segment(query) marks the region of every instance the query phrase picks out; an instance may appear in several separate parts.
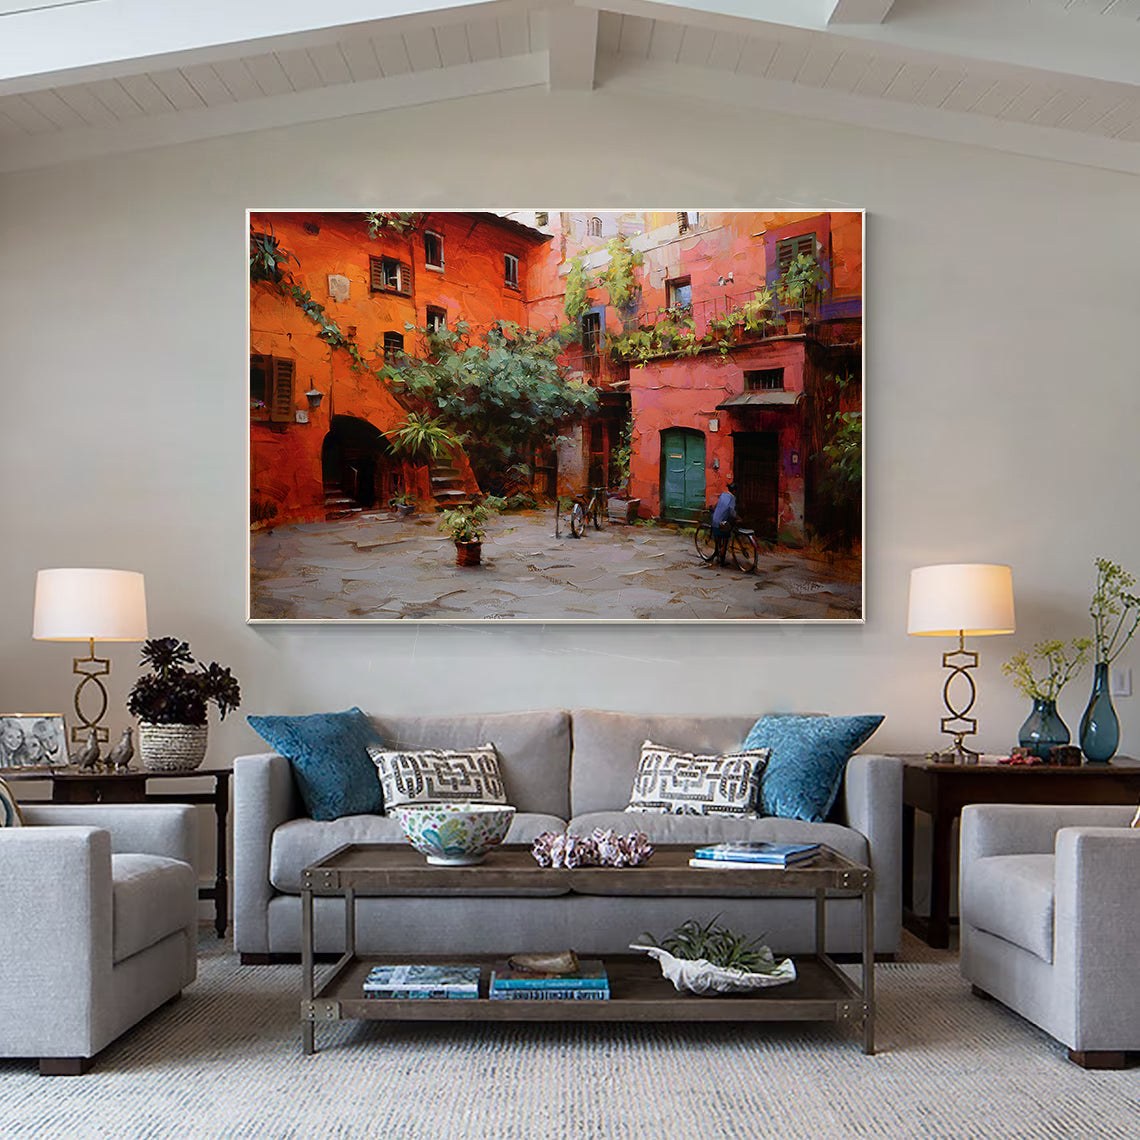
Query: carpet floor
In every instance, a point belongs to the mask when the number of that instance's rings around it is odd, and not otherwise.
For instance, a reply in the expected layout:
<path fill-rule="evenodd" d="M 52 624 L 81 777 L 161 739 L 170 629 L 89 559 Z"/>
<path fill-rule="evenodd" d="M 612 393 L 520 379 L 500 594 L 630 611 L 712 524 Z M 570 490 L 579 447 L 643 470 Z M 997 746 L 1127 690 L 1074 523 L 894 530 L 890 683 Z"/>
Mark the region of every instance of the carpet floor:
<path fill-rule="evenodd" d="M 669 1140 L 676 1138 L 815 1140 L 831 1137 L 1140 1137 L 1140 1067 L 1117 1072 L 1085 1072 L 1068 1062 L 1064 1048 L 998 1004 L 978 1000 L 959 977 L 955 955 L 926 953 L 878 967 L 877 1055 L 866 1058 L 852 1035 L 828 1025 L 550 1025 L 345 1023 L 318 1028 L 318 1054 L 303 1056 L 297 1020 L 300 966 L 241 967 L 232 951 L 205 936 L 198 980 L 180 1000 L 162 1008 L 103 1052 L 91 1073 L 79 1078 L 41 1078 L 33 1063 L 0 1060 L 0 1137 L 101 1138 L 276 1138 L 373 1137 L 385 1140 Z"/>

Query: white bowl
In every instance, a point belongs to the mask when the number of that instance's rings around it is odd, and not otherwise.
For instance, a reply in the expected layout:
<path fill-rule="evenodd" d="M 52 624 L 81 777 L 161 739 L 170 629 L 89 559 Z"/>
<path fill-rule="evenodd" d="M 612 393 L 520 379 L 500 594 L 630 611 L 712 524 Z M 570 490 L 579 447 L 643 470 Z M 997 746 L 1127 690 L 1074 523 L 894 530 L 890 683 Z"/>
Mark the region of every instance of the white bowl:
<path fill-rule="evenodd" d="M 491 848 L 501 843 L 506 835 L 515 813 L 514 806 L 492 804 L 432 802 L 432 803 L 395 806 L 390 813 L 396 818 L 410 844 L 424 855 L 429 863 L 441 865 L 470 865 L 482 862 Z"/>

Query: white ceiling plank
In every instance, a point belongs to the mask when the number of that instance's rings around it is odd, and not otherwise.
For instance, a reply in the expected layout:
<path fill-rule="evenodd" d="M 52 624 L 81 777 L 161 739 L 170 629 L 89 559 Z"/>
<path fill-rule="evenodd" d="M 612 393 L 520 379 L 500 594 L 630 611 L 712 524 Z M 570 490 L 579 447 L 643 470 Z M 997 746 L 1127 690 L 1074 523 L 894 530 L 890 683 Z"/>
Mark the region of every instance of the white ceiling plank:
<path fill-rule="evenodd" d="M 584 9 L 557 9 L 550 12 L 549 39 L 549 82 L 551 90 L 590 90 L 594 88 L 599 39 L 599 17 L 596 11 Z"/>
<path fill-rule="evenodd" d="M 647 58 L 654 22 L 653 20 L 635 16 L 625 16 L 622 21 L 619 43 L 619 54 L 636 59 L 642 59 Z"/>
<path fill-rule="evenodd" d="M 778 43 L 757 37 L 746 37 L 717 31 L 715 35 L 713 44 L 709 54 L 708 68 L 731 73 L 746 66 L 751 70 L 761 73 L 766 70 Z"/>
<path fill-rule="evenodd" d="M 1140 142 L 1140 117 L 1134 123 L 1115 137 L 1115 140 L 1130 143 L 1135 143 Z"/>
<path fill-rule="evenodd" d="M 1120 103 L 1119 99 L 1103 94 L 1092 94 L 1057 123 L 1060 128 L 1073 131 L 1089 131 L 1097 121 L 1114 109 Z"/>
<path fill-rule="evenodd" d="M 353 82 L 360 82 L 379 78 L 383 75 L 369 37 L 361 35 L 341 42 L 340 47 Z"/>
<path fill-rule="evenodd" d="M 120 121 L 132 119 L 144 115 L 143 109 L 130 96 L 118 80 L 111 79 L 93 82 L 85 86 Z"/>
<path fill-rule="evenodd" d="M 5 114 L 2 109 L 4 99 L 0 98 L 0 137 L 10 137 L 25 136 L 29 133 L 12 119 Z"/>
<path fill-rule="evenodd" d="M 996 81 L 989 75 L 967 72 L 962 81 L 952 89 L 940 105 L 943 109 L 953 111 L 972 111 L 979 102 L 994 86 Z"/>
<path fill-rule="evenodd" d="M 891 98 L 903 101 L 912 101 L 925 84 L 930 80 L 936 69 L 932 64 L 914 64 L 906 63 L 898 72 L 889 86 L 886 93 Z"/>
<path fill-rule="evenodd" d="M 48 166 L 81 159 L 301 123 L 319 122 L 336 118 L 504 91 L 545 87 L 547 76 L 546 60 L 537 54 L 473 64 L 458 68 L 334 86 L 166 116 L 147 117 L 105 128 L 92 128 L 17 139 L 0 149 L 0 173 Z M 0 110 L 7 104 L 0 98 Z"/>
<path fill-rule="evenodd" d="M 856 93 L 872 96 L 883 96 L 890 85 L 900 72 L 902 65 L 898 60 L 889 58 L 876 57 L 871 62 L 865 73 L 860 79 L 855 89 Z"/>
<path fill-rule="evenodd" d="M 169 100 L 155 84 L 148 74 L 122 77 L 119 81 L 121 85 L 142 109 L 144 113 L 149 115 L 166 114 L 174 108 Z"/>
<path fill-rule="evenodd" d="M 533 53 L 547 51 L 550 42 L 548 12 L 543 8 L 529 8 L 525 14 L 528 32 L 528 50 Z"/>
<path fill-rule="evenodd" d="M 491 19 L 483 19 L 469 22 L 466 26 L 470 53 L 473 61 L 477 61 L 501 58 L 502 54 L 500 45 L 497 22 Z"/>
<path fill-rule="evenodd" d="M 834 0 L 834 6 L 827 20 L 831 24 L 879 24 L 883 22 L 894 5 L 894 0 Z"/>
<path fill-rule="evenodd" d="M 824 86 L 836 90 L 853 91 L 870 66 L 871 60 L 863 51 L 844 51 L 824 81 Z"/>
<path fill-rule="evenodd" d="M 617 54 L 620 41 L 621 26 L 623 18 L 620 14 L 614 13 L 603 9 L 598 11 L 598 51 L 610 54 Z"/>
<path fill-rule="evenodd" d="M 833 43 L 820 40 L 811 45 L 796 75 L 796 81 L 811 86 L 822 86 L 842 55 L 842 49 Z"/>
<path fill-rule="evenodd" d="M 294 92 L 295 91 L 309 90 L 325 86 L 321 76 L 307 50 L 299 49 L 274 53 Z"/>
<path fill-rule="evenodd" d="M 442 66 L 447 67 L 461 66 L 472 61 L 465 26 L 460 24 L 442 26 L 436 29 L 436 38 Z"/>
<path fill-rule="evenodd" d="M 1070 91 L 1059 91 L 1036 112 L 1033 118 L 1033 122 L 1041 126 L 1052 127 L 1057 125 L 1086 101 L 1087 96 L 1084 92 Z"/>
<path fill-rule="evenodd" d="M 501 53 L 504 58 L 526 55 L 530 50 L 528 17 L 526 13 L 498 17 L 496 21 L 499 34 Z"/>
<path fill-rule="evenodd" d="M 207 106 L 222 105 L 233 101 L 233 95 L 221 80 L 210 64 L 202 64 L 181 69 L 184 76 Z"/>
<path fill-rule="evenodd" d="M 708 29 L 689 27 L 684 27 L 682 44 L 678 57 L 678 62 L 689 65 L 698 66 L 707 66 L 715 37 L 715 32 Z"/>
<path fill-rule="evenodd" d="M 1093 122 L 1088 128 L 1090 132 L 1111 137 L 1117 136 L 1131 126 L 1140 114 L 1140 107 L 1135 100 L 1119 104 L 1105 115 Z"/>
<path fill-rule="evenodd" d="M 806 60 L 809 50 L 809 44 L 781 39 L 765 73 L 766 77 L 778 81 L 794 81 Z"/>
<path fill-rule="evenodd" d="M 405 74 L 413 70 L 403 35 L 393 35 L 380 38 L 372 37 L 371 42 L 384 76 L 391 77 Z"/>
<path fill-rule="evenodd" d="M 95 95 L 86 84 L 57 89 L 57 94 L 88 124 L 94 126 L 108 125 L 117 122 L 117 118 Z"/>
<path fill-rule="evenodd" d="M 307 48 L 307 54 L 323 85 L 327 86 L 352 82 L 354 78 L 338 43 Z"/>
<path fill-rule="evenodd" d="M 178 69 L 168 71 L 150 72 L 150 78 L 177 110 L 186 110 L 204 106 L 204 102 L 193 87 L 189 83 Z"/>
<path fill-rule="evenodd" d="M 14 95 L 0 99 L 0 106 L 12 121 L 29 134 L 57 133 L 58 129 L 55 123 L 30 103 L 25 95 Z"/>
<path fill-rule="evenodd" d="M 244 62 L 245 70 L 252 81 L 248 89 L 250 93 L 237 95 L 239 99 L 281 95 L 293 92 L 295 89 L 281 62 L 273 52 L 248 58 Z"/>
<path fill-rule="evenodd" d="M 942 105 L 946 100 L 967 78 L 964 71 L 936 68 L 913 96 L 914 101 L 922 105 L 936 107 Z"/>
<path fill-rule="evenodd" d="M 1057 93 L 1055 88 L 1042 83 L 1028 85 L 1001 113 L 999 117 L 1024 122 L 1036 121 L 1036 116 L 1050 101 Z"/>
<path fill-rule="evenodd" d="M 975 113 L 999 117 L 1006 108 L 1025 91 L 1027 85 L 1022 82 L 999 79 L 977 102 L 972 109 Z"/>
<path fill-rule="evenodd" d="M 404 33 L 404 39 L 413 71 L 421 71 L 439 69 L 443 66 L 434 30 L 429 28 L 411 31 Z"/>
<path fill-rule="evenodd" d="M 676 62 L 680 52 L 685 31 L 681 25 L 658 20 L 653 23 L 648 52 L 650 58 L 672 62 Z"/>
<path fill-rule="evenodd" d="M 27 93 L 24 97 L 38 111 L 46 117 L 59 129 L 71 129 L 91 125 L 60 97 L 55 90 Z"/>
<path fill-rule="evenodd" d="M 217 61 L 213 66 L 215 72 L 237 102 L 243 102 L 259 98 L 265 93 L 252 74 L 252 69 L 242 60 Z M 248 62 L 252 65 L 268 68 L 268 63 L 264 62 L 266 57 L 253 57 Z"/>

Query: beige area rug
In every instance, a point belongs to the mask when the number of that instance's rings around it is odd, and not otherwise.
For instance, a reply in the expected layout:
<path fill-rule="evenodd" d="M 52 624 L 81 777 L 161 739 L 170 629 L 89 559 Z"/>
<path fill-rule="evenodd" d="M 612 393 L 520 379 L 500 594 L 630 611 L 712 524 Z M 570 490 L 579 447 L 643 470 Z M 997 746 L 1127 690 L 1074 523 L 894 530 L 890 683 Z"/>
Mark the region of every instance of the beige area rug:
<path fill-rule="evenodd" d="M 234 954 L 204 935 L 199 979 L 180 1000 L 156 1013 L 103 1053 L 92 1072 L 80 1078 L 41 1078 L 31 1063 L 0 1061 L 0 1137 L 133 1138 L 365 1137 L 386 1140 L 699 1140 L 817 1140 L 828 1137 L 1137 1137 L 1140 1133 L 1140 1068 L 1110 1073 L 1085 1072 L 1070 1064 L 1062 1047 L 1002 1007 L 975 999 L 958 975 L 955 956 L 912 950 L 911 960 L 879 966 L 878 1054 L 866 1058 L 851 1035 L 824 1025 L 611 1026 L 411 1025 L 346 1024 L 318 1029 L 319 1053 L 303 1057 L 297 1018 L 299 966 L 240 967 Z"/>

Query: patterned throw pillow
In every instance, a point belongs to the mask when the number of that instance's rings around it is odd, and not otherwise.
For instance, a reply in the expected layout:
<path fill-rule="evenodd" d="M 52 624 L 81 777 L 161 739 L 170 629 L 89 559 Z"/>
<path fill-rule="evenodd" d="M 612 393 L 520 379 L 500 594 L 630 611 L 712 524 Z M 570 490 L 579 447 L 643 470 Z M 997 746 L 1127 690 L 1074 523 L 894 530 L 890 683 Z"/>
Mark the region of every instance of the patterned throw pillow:
<path fill-rule="evenodd" d="M 414 803 L 437 802 L 467 802 L 497 804 L 507 803 L 496 750 L 491 742 L 481 746 L 464 750 L 387 750 L 380 746 L 370 746 L 367 751 L 377 769 L 386 812 L 394 807 Z"/>
<path fill-rule="evenodd" d="M 652 812 L 683 814 L 755 817 L 761 774 L 769 756 L 768 748 L 752 749 L 722 755 L 682 752 L 645 740 L 627 812 Z"/>
<path fill-rule="evenodd" d="M 834 717 L 827 716 L 773 715 L 758 719 L 744 741 L 744 748 L 768 747 L 772 755 L 761 781 L 758 803 L 760 814 L 818 822 L 826 819 L 837 796 L 850 755 L 871 736 L 885 718 L 880 715 Z"/>
<path fill-rule="evenodd" d="M 347 815 L 381 813 L 383 809 L 381 791 L 366 751 L 367 745 L 380 743 L 380 737 L 365 714 L 357 706 L 343 712 L 315 714 L 304 716 L 247 716 L 248 723 L 278 752 L 290 761 L 295 781 L 309 815 L 315 820 L 330 821 Z"/>
<path fill-rule="evenodd" d="M 0 778 L 0 828 L 13 827 L 19 827 L 23 825 L 23 821 L 19 807 L 10 789 L 4 780 Z"/>

